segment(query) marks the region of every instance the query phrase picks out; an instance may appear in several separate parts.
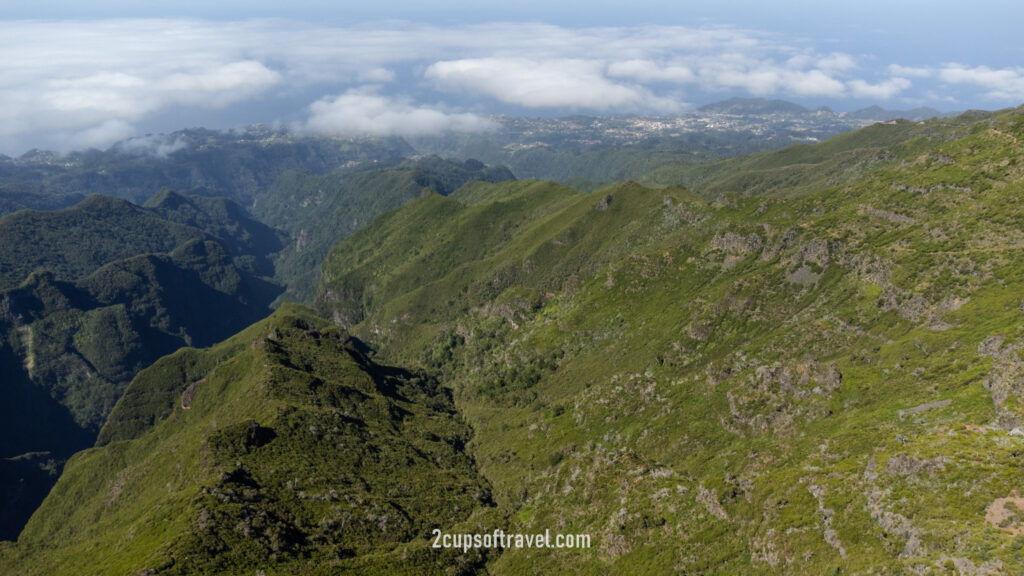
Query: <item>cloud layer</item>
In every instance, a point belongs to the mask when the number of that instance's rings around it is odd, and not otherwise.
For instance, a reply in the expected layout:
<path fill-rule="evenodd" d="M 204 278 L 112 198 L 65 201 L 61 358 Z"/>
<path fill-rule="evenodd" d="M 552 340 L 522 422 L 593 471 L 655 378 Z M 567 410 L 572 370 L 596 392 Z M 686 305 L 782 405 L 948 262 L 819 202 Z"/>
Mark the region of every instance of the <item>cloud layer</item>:
<path fill-rule="evenodd" d="M 1024 101 L 1024 69 L 937 63 L 928 67 L 879 62 L 872 56 L 820 51 L 804 42 L 785 43 L 768 33 L 741 29 L 654 26 L 634 27 L 567 28 L 534 23 L 501 23 L 446 27 L 395 23 L 345 28 L 277 20 L 230 22 L 146 19 L 61 22 L 45 21 L 0 22 L 0 151 L 20 154 L 29 144 L 64 149 L 104 145 L 152 127 L 154 119 L 239 117 L 248 108 L 260 110 L 255 122 L 300 121 L 307 129 L 358 134 L 409 134 L 440 130 L 480 130 L 487 126 L 481 115 L 505 111 L 673 113 L 697 103 L 738 94 L 835 102 L 921 104 L 943 102 L 931 93 L 986 99 L 998 107 Z"/>
<path fill-rule="evenodd" d="M 317 101 L 310 106 L 310 116 L 307 122 L 299 126 L 300 130 L 316 133 L 364 136 L 384 136 L 388 135 L 415 136 L 449 131 L 466 132 L 487 131 L 497 126 L 489 120 L 469 113 L 450 113 L 427 107 L 413 105 L 410 101 L 382 96 L 372 89 L 356 89 L 337 96 L 329 97 Z"/>
<path fill-rule="evenodd" d="M 531 108 L 557 108 L 602 111 L 621 109 L 639 110 L 674 111 L 680 108 L 678 104 L 655 97 L 643 87 L 618 83 L 606 76 L 607 63 L 597 60 L 568 59 L 480 58 L 444 61 L 433 64 L 425 71 L 425 78 L 436 80 L 442 89 L 483 95 L 505 103 Z"/>

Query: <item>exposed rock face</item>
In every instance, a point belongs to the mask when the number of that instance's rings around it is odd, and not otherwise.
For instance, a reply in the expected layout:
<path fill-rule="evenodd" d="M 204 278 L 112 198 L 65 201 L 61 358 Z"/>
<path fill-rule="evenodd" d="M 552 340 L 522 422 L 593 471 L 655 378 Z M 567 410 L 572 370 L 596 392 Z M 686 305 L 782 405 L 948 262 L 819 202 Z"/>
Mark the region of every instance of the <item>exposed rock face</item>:
<path fill-rule="evenodd" d="M 980 565 L 975 564 L 966 558 L 944 556 L 934 564 L 941 568 L 946 568 L 951 564 L 959 576 L 998 576 L 1006 574 L 1002 562 L 985 562 Z"/>
<path fill-rule="evenodd" d="M 762 248 L 764 241 L 762 237 L 754 233 L 745 236 L 734 232 L 728 232 L 714 236 L 712 242 L 712 246 L 717 249 L 736 255 L 744 255 L 753 253 L 758 251 Z"/>
<path fill-rule="evenodd" d="M 995 363 L 982 384 L 990 393 L 997 413 L 995 425 L 1005 430 L 1011 430 L 1020 426 L 1024 420 L 1021 415 L 1022 409 L 1021 400 L 1024 395 L 1024 363 L 1018 353 L 1024 345 L 1020 342 L 1003 346 L 1003 338 L 998 336 L 990 336 L 978 346 L 979 356 L 994 358 Z"/>
<path fill-rule="evenodd" d="M 908 416 L 934 409 L 945 407 L 951 405 L 951 400 L 947 399 L 946 400 L 936 401 L 915 406 L 911 408 L 899 411 L 898 415 L 901 421 L 907 416 Z"/>
<path fill-rule="evenodd" d="M 689 327 L 688 332 L 689 337 L 695 340 L 702 341 L 707 340 L 711 333 L 711 326 L 706 322 L 695 322 Z"/>
<path fill-rule="evenodd" d="M 834 509 L 825 507 L 824 500 L 826 493 L 825 489 L 815 484 L 810 484 L 808 487 L 809 492 L 814 496 L 818 504 L 818 510 L 822 517 L 824 527 L 823 530 L 823 536 L 826 542 L 835 549 L 836 549 L 842 558 L 847 558 L 847 552 L 839 538 L 837 532 L 833 527 L 833 519 L 835 515 Z"/>
<path fill-rule="evenodd" d="M 301 252 L 309 243 L 312 238 L 311 232 L 306 228 L 300 230 L 299 234 L 296 240 L 295 247 L 295 252 Z"/>
<path fill-rule="evenodd" d="M 884 219 L 897 224 L 913 224 L 917 222 L 914 218 L 884 210 L 862 205 L 860 208 L 861 212 L 877 218 Z"/>
<path fill-rule="evenodd" d="M 866 508 L 872 518 L 885 532 L 896 536 L 905 542 L 903 550 L 898 556 L 902 559 L 914 558 L 923 556 L 926 552 L 918 536 L 918 531 L 905 516 L 888 510 L 884 503 L 885 493 L 878 490 L 875 490 L 868 494 L 868 501 Z"/>
<path fill-rule="evenodd" d="M 709 513 L 722 520 L 728 520 L 728 515 L 721 505 L 715 492 L 707 489 L 702 484 L 699 488 L 696 498 L 697 502 L 703 504 Z"/>
<path fill-rule="evenodd" d="M 904 454 L 901 454 L 890 458 L 886 466 L 886 472 L 891 475 L 898 476 L 914 476 L 921 473 L 927 474 L 933 478 L 938 471 L 945 471 L 945 466 L 946 460 L 943 458 L 937 458 L 921 460 Z"/>
<path fill-rule="evenodd" d="M 793 284 L 806 285 L 816 284 L 821 277 L 821 274 L 815 272 L 805 264 L 787 276 L 787 281 Z"/>
<path fill-rule="evenodd" d="M 827 266 L 831 261 L 832 250 L 828 242 L 822 239 L 812 239 L 800 248 L 797 256 L 799 263 L 814 263 L 821 267 Z"/>

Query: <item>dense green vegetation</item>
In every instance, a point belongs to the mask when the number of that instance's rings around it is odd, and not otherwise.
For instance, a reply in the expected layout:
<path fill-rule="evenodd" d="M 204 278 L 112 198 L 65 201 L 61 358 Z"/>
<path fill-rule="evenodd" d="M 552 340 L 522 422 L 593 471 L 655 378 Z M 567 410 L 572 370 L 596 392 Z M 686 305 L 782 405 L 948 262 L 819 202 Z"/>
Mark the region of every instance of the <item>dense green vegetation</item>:
<path fill-rule="evenodd" d="M 153 197 L 145 208 L 104 196 L 92 196 L 76 206 L 53 212 L 25 211 L 0 217 L 0 288 L 0 402 L 3 412 L 0 422 L 0 497 L 10 504 L 0 523 L 0 537 L 13 538 L 44 496 L 65 458 L 90 444 L 133 375 L 160 357 L 186 345 L 207 346 L 264 317 L 280 289 L 260 276 L 273 272 L 267 253 L 280 247 L 279 236 L 228 201 L 179 195 L 165 190 Z"/>
<path fill-rule="evenodd" d="M 446 196 L 470 181 L 498 182 L 515 178 L 508 169 L 498 166 L 489 167 L 476 160 L 456 162 L 433 157 L 428 157 L 383 165 L 351 168 L 324 175 L 306 172 L 292 171 L 285 173 L 258 199 L 253 208 L 254 215 L 262 221 L 289 234 L 291 242 L 276 258 L 276 276 L 288 288 L 284 298 L 306 302 L 312 301 L 319 279 L 320 265 L 330 248 L 377 216 L 418 197 L 427 189 Z"/>
<path fill-rule="evenodd" d="M 0 427 L 4 439 L 0 445 L 0 497 L 11 503 L 0 525 L 0 537 L 13 538 L 44 496 L 65 458 L 90 444 L 132 377 L 157 359 L 183 346 L 207 346 L 264 317 L 274 299 L 310 299 L 318 280 L 319 264 L 329 247 L 379 213 L 398 206 L 429 189 L 447 194 L 471 179 L 497 181 L 513 178 L 507 169 L 485 166 L 478 161 L 454 162 L 433 158 L 342 170 L 332 175 L 286 172 L 257 202 L 255 213 L 278 230 L 257 221 L 238 205 L 227 199 L 182 194 L 163 188 L 141 205 L 97 194 L 74 206 L 55 211 L 23 211 L 0 217 L 0 289 L 0 353 L 5 355 L 4 405 L 11 412 Z M 274 277 L 290 289 L 287 295 L 267 278 Z M 39 451 L 40 457 L 22 456 Z"/>
<path fill-rule="evenodd" d="M 450 392 L 428 377 L 377 364 L 366 356 L 363 344 L 304 310 L 287 304 L 272 317 L 207 350 L 183 349 L 140 373 L 112 414 L 97 446 L 73 457 L 49 498 L 22 533 L 18 548 L 5 550 L 0 572 L 7 574 L 255 574 L 326 574 L 330 573 L 443 574 L 474 572 L 484 556 L 460 557 L 426 548 L 432 527 L 467 528 L 489 516 L 489 488 L 464 450 L 471 432 L 456 416 Z"/>
<path fill-rule="evenodd" d="M 1024 449 L 1021 298 L 1024 288 L 1021 146 L 1024 114 L 1014 111 L 879 125 L 824 142 L 700 166 L 672 166 L 651 177 L 688 182 L 687 188 L 620 183 L 584 195 L 567 186 L 534 180 L 470 183 L 446 194 L 415 192 L 407 165 L 329 178 L 291 172 L 282 189 L 304 191 L 266 213 L 296 230 L 317 211 L 301 204 L 324 187 L 380 177 L 419 197 L 347 236 L 324 260 L 314 313 L 291 305 L 210 349 L 181 349 L 138 374 L 107 418 L 97 446 L 76 455 L 17 543 L 0 547 L 0 573 L 192 574 L 399 573 L 997 574 L 1022 570 L 1020 456 Z M 448 531 L 590 533 L 595 546 L 582 550 L 517 549 L 465 554 L 428 548 L 428 535 L 435 526 Z M 69 339 L 109 374 L 110 343 L 130 324 L 130 307 L 115 308 L 79 321 L 109 336 L 100 343 Z M 83 299 L 91 284 L 36 272 L 18 289 L 31 291 L 37 308 Z M 224 243 L 189 238 L 169 259 L 223 251 L 218 261 L 241 267 Z M 233 286 L 229 276 L 213 274 L 209 286 Z M 183 214 L 173 223 L 196 228 Z M 11 350 L 25 337 L 13 331 Z"/>
<path fill-rule="evenodd" d="M 264 316 L 278 289 L 256 274 L 268 268 L 266 249 L 281 246 L 275 234 L 227 202 L 163 191 L 144 208 L 110 197 L 93 196 L 73 207 L 54 212 L 23 211 L 0 218 L 0 237 L 4 238 L 0 284 L 6 289 L 0 296 L 0 320 L 4 333 L 3 344 L 22 359 L 29 377 L 68 407 L 80 426 L 98 429 L 129 379 L 143 366 L 185 344 L 212 344 Z"/>
<path fill-rule="evenodd" d="M 552 528 L 593 534 L 599 545 L 588 551 L 508 550 L 487 565 L 492 573 L 937 573 L 1015 573 L 1022 568 L 1017 502 L 1023 416 L 1019 372 L 1022 223 L 1020 148 L 1024 116 L 1009 112 L 913 124 L 881 125 L 822 144 L 737 160 L 733 171 L 715 166 L 692 191 L 623 185 L 585 196 L 543 182 L 475 186 L 448 199 L 431 196 L 385 216 L 334 249 L 324 265 L 320 311 L 377 345 L 388 360 L 431 369 L 454 388 L 461 412 L 474 429 L 474 454 L 512 531 Z"/>

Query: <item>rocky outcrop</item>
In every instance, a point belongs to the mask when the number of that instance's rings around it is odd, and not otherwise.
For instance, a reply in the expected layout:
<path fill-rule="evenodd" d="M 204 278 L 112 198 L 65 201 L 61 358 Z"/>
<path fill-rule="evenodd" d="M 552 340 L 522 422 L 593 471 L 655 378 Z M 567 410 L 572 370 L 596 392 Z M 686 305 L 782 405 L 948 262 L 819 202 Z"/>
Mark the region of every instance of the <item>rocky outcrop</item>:
<path fill-rule="evenodd" d="M 915 476 L 919 474 L 926 474 L 933 478 L 939 471 L 945 471 L 945 465 L 948 461 L 943 458 L 920 459 L 904 454 L 900 454 L 890 458 L 887 463 L 886 467 L 886 471 L 889 475 L 896 476 Z"/>
<path fill-rule="evenodd" d="M 702 484 L 697 491 L 696 501 L 704 506 L 709 513 L 722 520 L 728 520 L 728 515 L 721 505 L 715 492 L 707 489 Z"/>
<path fill-rule="evenodd" d="M 760 250 L 764 244 L 764 239 L 756 233 L 752 233 L 747 235 L 743 235 L 733 232 L 726 232 L 715 236 L 712 240 L 712 246 L 716 249 L 721 250 L 734 255 L 745 255 L 754 253 Z"/>
<path fill-rule="evenodd" d="M 1020 342 L 1010 345 L 1003 346 L 1003 338 L 999 336 L 990 336 L 978 346 L 979 356 L 992 358 L 995 362 L 983 382 L 983 386 L 990 392 L 996 411 L 995 425 L 1005 430 L 1011 430 L 1022 425 L 1022 397 L 1024 397 L 1024 363 L 1018 354 L 1024 345 Z"/>

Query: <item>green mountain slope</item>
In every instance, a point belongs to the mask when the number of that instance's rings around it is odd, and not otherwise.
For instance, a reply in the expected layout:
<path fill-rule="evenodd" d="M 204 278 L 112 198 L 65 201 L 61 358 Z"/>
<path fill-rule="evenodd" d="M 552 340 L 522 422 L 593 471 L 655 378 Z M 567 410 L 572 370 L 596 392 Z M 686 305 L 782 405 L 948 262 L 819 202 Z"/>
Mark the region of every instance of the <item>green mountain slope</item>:
<path fill-rule="evenodd" d="M 231 205 L 214 199 L 188 198 L 164 190 L 146 208 L 108 197 L 93 196 L 74 207 L 52 212 L 23 211 L 0 218 L 0 234 L 5 240 L 0 255 L 4 290 L 0 296 L 0 324 L 6 334 L 5 343 L 22 358 L 28 375 L 69 407 L 81 426 L 98 428 L 124 386 L 141 367 L 185 344 L 210 345 L 262 317 L 278 289 L 255 274 L 268 267 L 266 251 L 280 245 L 275 234 Z M 74 399 L 82 394 L 106 399 Z M 94 381 L 106 381 L 108 385 L 97 387 Z"/>
<path fill-rule="evenodd" d="M 490 491 L 464 450 L 471 431 L 456 418 L 450 394 L 431 379 L 370 361 L 359 342 L 302 309 L 287 304 L 268 319 L 209 349 L 183 349 L 140 373 L 113 412 L 97 447 L 78 454 L 69 462 L 57 486 L 23 532 L 16 547 L 0 548 L 0 573 L 9 574 L 254 574 L 326 574 L 330 573 L 449 574 L 457 558 L 426 548 L 432 527 L 462 527 L 475 509 L 486 515 Z M 483 557 L 462 557 L 463 573 L 471 573 Z"/>
<path fill-rule="evenodd" d="M 877 126 L 817 146 L 792 148 L 712 167 L 688 189 L 619 184 L 590 195 L 538 180 L 470 184 L 447 197 L 431 193 L 383 215 L 332 249 L 323 266 L 316 309 L 347 332 L 291 305 L 212 349 L 182 349 L 139 374 L 111 412 L 97 446 L 75 456 L 16 544 L 0 545 L 0 569 L 12 573 L 317 573 L 832 574 L 1013 574 L 1022 570 L 1020 455 L 1024 450 L 1024 389 L 1021 376 L 1024 215 L 1020 138 L 1024 138 L 1024 114 L 1008 112 Z M 522 549 L 463 554 L 430 549 L 428 537 L 435 526 L 447 532 L 589 534 L 594 546 L 582 550 Z"/>
<path fill-rule="evenodd" d="M 377 216 L 418 197 L 427 189 L 446 196 L 470 181 L 497 182 L 514 179 L 511 172 L 500 166 L 487 166 L 475 160 L 458 162 L 429 157 L 415 160 L 407 160 L 388 166 L 374 165 L 343 170 L 325 175 L 292 171 L 281 176 L 266 193 L 258 198 L 253 209 L 253 214 L 263 222 L 289 233 L 292 242 L 277 256 L 277 278 L 288 287 L 287 297 L 300 301 L 311 301 L 319 281 L 320 265 L 330 248 Z"/>
<path fill-rule="evenodd" d="M 886 166 L 930 149 L 936 141 L 964 137 L 979 126 L 977 115 L 963 115 L 958 117 L 924 122 L 893 121 L 838 135 L 819 144 L 798 144 L 780 150 L 696 165 L 661 166 L 649 172 L 644 181 L 654 184 L 677 183 L 699 190 L 701 194 L 712 198 L 727 193 L 750 195 L 796 195 L 848 183 Z"/>
<path fill-rule="evenodd" d="M 0 353 L 3 375 L 0 397 L 4 417 L 0 421 L 0 497 L 10 504 L 0 521 L 0 538 L 14 538 L 49 488 L 66 457 L 91 444 L 113 406 L 134 374 L 160 357 L 186 345 L 207 346 L 264 317 L 280 289 L 258 274 L 271 267 L 266 250 L 281 246 L 277 235 L 230 204 L 216 199 L 190 198 L 163 190 L 145 208 L 107 197 L 93 196 L 74 207 L 54 212 L 20 212 L 0 218 L 0 236 L 6 239 L 0 252 L 0 282 L 6 289 L 0 290 Z M 46 481 L 30 480 L 45 472 Z"/>
<path fill-rule="evenodd" d="M 594 535 L 595 547 L 584 551 L 508 550 L 487 564 L 492 573 L 788 573 L 1014 573 L 1021 570 L 1019 501 L 1024 396 L 1020 384 L 1021 298 L 1024 288 L 1020 153 L 1024 116 L 1008 111 L 986 116 L 874 127 L 825 144 L 744 159 L 752 185 L 733 190 L 761 192 L 745 198 L 716 189 L 652 190 L 628 184 L 593 195 L 575 195 L 551 184 L 512 183 L 467 192 L 467 202 L 428 196 L 381 218 L 331 251 L 318 298 L 320 311 L 372 342 L 391 360 L 428 366 L 454 387 L 458 406 L 474 430 L 474 453 L 513 531 L 557 530 Z M 817 171 L 823 166 L 840 167 L 844 149 L 862 159 L 877 156 L 831 182 Z M 772 169 L 792 170 L 795 180 L 773 178 Z"/>

